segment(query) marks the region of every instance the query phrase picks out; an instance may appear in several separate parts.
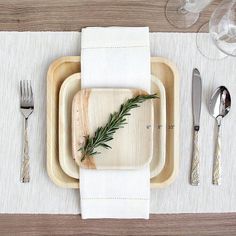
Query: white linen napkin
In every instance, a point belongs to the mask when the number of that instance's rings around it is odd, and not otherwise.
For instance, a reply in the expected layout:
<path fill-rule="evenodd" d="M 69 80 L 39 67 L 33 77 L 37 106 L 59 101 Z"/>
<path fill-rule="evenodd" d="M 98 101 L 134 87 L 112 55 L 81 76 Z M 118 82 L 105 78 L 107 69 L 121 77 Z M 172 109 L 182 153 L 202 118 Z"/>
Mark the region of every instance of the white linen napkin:
<path fill-rule="evenodd" d="M 133 28 L 113 27 L 104 28 L 98 27 L 90 27 L 82 30 L 81 49 L 81 80 L 82 88 L 95 87 L 116 87 L 139 88 L 150 92 L 150 60 L 149 29 L 146 27 Z M 90 218 L 149 218 L 150 178 L 150 171 L 149 165 L 144 168 L 136 170 L 98 170 L 80 169 L 80 185 L 81 207 L 81 214 L 83 219 Z"/>

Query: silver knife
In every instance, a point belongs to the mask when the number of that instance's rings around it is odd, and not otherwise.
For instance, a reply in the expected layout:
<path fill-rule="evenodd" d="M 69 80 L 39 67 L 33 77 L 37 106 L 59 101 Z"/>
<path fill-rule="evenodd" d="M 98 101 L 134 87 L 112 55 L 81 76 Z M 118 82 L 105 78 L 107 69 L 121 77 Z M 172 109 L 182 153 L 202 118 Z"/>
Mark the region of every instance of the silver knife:
<path fill-rule="evenodd" d="M 197 68 L 193 69 L 192 80 L 192 97 L 193 117 L 193 129 L 194 127 L 193 144 L 192 163 L 191 168 L 190 183 L 195 186 L 199 185 L 200 181 L 200 173 L 199 175 L 200 169 L 200 161 L 199 152 L 198 135 L 200 128 L 200 119 L 201 109 L 202 89 L 202 85 L 200 72 L 196 69 Z"/>

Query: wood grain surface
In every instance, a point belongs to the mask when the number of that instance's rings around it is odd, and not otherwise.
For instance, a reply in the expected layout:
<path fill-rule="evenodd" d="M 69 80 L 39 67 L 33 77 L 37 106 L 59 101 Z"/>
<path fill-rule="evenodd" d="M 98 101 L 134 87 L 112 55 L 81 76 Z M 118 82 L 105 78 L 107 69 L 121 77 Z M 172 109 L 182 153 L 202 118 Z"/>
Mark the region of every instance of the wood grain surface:
<path fill-rule="evenodd" d="M 196 32 L 202 24 L 208 21 L 212 11 L 220 0 L 215 0 L 210 6 L 205 9 L 196 25 L 186 30 L 176 29 L 166 21 L 164 9 L 166 4 L 166 0 L 93 0 L 35 0 L 0 0 L 0 30 L 11 31 L 80 31 L 82 27 L 91 26 L 149 26 L 151 31 L 164 31 L 162 32 L 173 31 Z"/>
<path fill-rule="evenodd" d="M 119 0 L 44 0 L 40 0 L 36 1 L 32 0 L 0 0 L 0 31 L 80 31 L 82 27 L 89 26 L 108 26 L 112 25 L 123 26 L 149 26 L 151 31 L 176 32 L 196 32 L 200 26 L 208 20 L 212 11 L 220 0 L 215 1 L 202 13 L 198 22 L 192 27 L 186 30 L 176 29 L 167 22 L 164 12 L 165 0 Z M 0 215 L 0 235 L 28 235 L 32 236 L 37 235 L 137 235 L 200 235 L 236 235 L 236 213 L 226 213 L 222 214 L 183 214 L 161 215 L 152 215 L 149 221 L 143 220 L 81 220 L 80 216 L 68 215 L 18 215 L 4 214 Z"/>
<path fill-rule="evenodd" d="M 30 236 L 43 235 L 79 235 L 83 236 L 90 235 L 98 235 L 105 236 L 110 235 L 115 236 L 130 235 L 134 236 L 147 235 L 166 235 L 170 236 L 174 235 L 187 236 L 214 235 L 215 236 L 234 236 L 236 233 L 236 214 L 229 213 L 231 214 L 197 214 L 199 215 L 187 214 L 159 215 L 151 215 L 150 220 L 81 220 L 80 216 L 73 215 L 19 215 L 0 215 L 0 235 L 15 235 L 19 236 L 24 235 Z"/>

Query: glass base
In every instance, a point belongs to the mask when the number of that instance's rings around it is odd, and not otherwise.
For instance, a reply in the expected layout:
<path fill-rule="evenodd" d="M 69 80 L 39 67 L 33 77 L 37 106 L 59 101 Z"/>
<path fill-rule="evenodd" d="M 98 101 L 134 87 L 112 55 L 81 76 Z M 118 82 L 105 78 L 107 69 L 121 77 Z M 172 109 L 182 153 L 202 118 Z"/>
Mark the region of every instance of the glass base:
<path fill-rule="evenodd" d="M 196 22 L 199 18 L 199 13 L 193 13 L 185 10 L 183 7 L 185 3 L 185 1 L 183 0 L 168 0 L 167 5 L 166 3 L 165 13 L 166 17 L 170 24 L 177 28 L 181 28 L 183 29 L 188 28 L 195 24 Z"/>
<path fill-rule="evenodd" d="M 209 32 L 209 24 L 207 23 L 200 28 L 196 36 L 196 44 L 199 51 L 203 56 L 211 60 L 219 60 L 223 59 L 227 57 L 227 55 L 222 52 L 218 49 L 213 41 Z"/>

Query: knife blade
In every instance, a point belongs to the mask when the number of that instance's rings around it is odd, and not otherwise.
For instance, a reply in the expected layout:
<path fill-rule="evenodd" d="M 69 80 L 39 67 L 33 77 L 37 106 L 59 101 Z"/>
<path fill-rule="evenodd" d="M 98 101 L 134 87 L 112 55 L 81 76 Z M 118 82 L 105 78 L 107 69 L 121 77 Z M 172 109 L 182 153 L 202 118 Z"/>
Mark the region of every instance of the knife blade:
<path fill-rule="evenodd" d="M 201 77 L 200 73 L 197 68 L 193 68 L 192 79 L 192 98 L 193 118 L 193 129 L 194 127 L 193 144 L 192 163 L 191 168 L 190 183 L 195 186 L 199 185 L 200 183 L 200 161 L 199 152 L 198 135 L 200 128 L 200 118 L 201 110 L 202 90 L 202 84 Z"/>
<path fill-rule="evenodd" d="M 192 81 L 192 98 L 193 114 L 193 118 L 194 130 L 195 130 L 199 131 L 200 127 L 200 120 L 201 108 L 202 90 L 202 84 L 201 77 L 200 73 L 196 67 L 194 70 L 193 68 Z"/>

